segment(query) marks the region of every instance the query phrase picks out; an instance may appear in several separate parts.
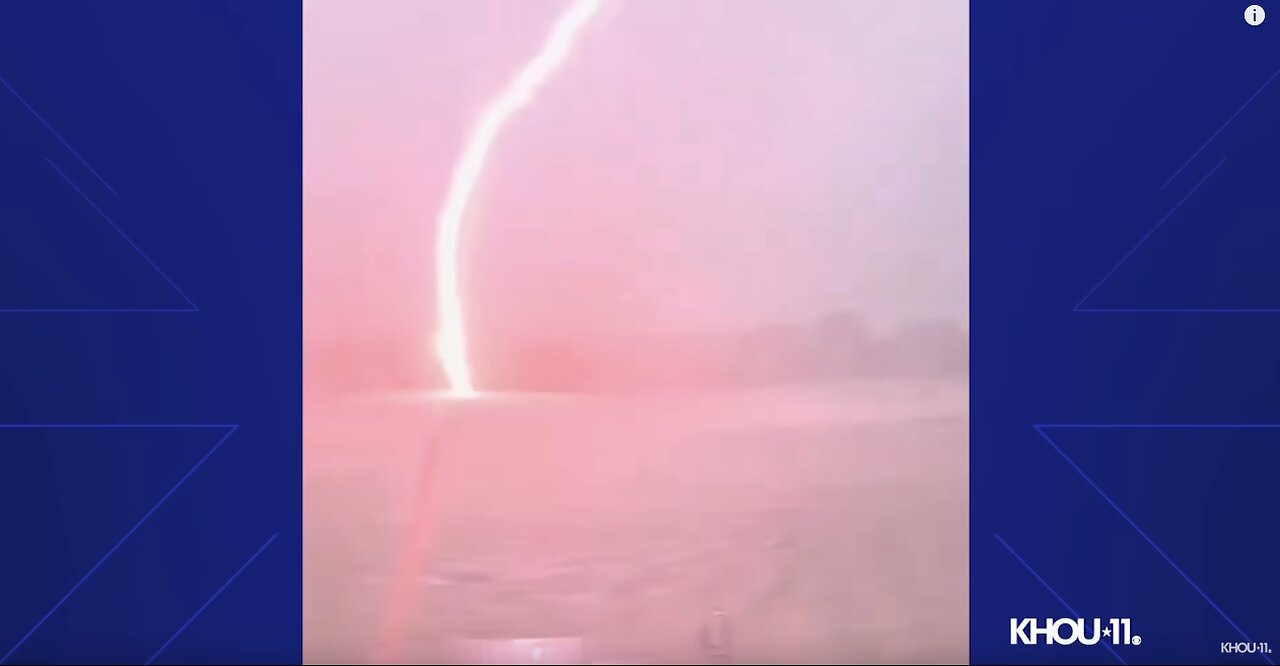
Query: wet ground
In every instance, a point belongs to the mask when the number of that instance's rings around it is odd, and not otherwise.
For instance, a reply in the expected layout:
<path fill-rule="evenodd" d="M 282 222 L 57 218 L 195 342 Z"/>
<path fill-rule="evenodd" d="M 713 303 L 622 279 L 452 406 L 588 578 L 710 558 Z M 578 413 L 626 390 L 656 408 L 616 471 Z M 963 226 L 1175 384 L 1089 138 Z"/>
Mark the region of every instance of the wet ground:
<path fill-rule="evenodd" d="M 968 650 L 968 428 L 964 381 L 939 383 L 821 386 L 629 396 L 491 396 L 463 403 L 410 393 L 308 401 L 306 416 L 305 658 L 308 663 L 368 662 L 380 658 L 414 662 L 542 660 L 587 663 L 964 663 Z M 492 641 L 558 637 L 566 640 L 539 645 Z"/>

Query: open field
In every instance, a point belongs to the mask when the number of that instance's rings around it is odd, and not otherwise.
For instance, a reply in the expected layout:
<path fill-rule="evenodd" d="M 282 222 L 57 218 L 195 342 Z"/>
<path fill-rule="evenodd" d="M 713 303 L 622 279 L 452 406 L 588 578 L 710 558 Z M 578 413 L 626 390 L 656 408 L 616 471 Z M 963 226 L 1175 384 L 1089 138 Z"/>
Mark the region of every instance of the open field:
<path fill-rule="evenodd" d="M 500 396 L 460 402 L 410 394 L 308 400 L 306 413 L 305 506 L 305 655 L 307 663 L 369 662 L 391 638 L 397 659 L 425 663 L 470 658 L 459 650 L 467 639 L 580 637 L 583 661 L 786 663 L 888 662 L 961 663 L 968 657 L 968 434 L 966 384 L 960 381 L 860 384 L 621 396 Z M 712 657 L 699 634 L 717 608 L 729 618 L 728 656 Z"/>

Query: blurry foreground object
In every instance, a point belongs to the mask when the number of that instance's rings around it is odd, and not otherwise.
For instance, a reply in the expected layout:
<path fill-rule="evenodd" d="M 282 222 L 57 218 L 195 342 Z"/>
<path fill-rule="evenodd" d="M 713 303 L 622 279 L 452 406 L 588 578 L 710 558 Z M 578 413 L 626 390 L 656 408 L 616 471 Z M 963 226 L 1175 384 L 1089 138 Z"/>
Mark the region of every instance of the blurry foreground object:
<path fill-rule="evenodd" d="M 718 663 L 728 663 L 731 658 L 731 635 L 728 615 L 722 610 L 716 609 L 711 615 L 704 625 L 702 635 L 702 647 L 707 657 Z"/>

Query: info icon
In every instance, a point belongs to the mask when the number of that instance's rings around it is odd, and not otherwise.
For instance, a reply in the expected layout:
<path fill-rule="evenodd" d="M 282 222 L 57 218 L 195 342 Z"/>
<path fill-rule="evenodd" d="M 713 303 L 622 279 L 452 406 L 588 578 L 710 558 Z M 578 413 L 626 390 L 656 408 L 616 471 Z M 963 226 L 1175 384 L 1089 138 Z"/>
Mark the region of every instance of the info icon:
<path fill-rule="evenodd" d="M 1263 23 L 1265 19 L 1265 10 L 1259 5 L 1254 4 L 1247 7 L 1244 13 L 1245 21 L 1252 26 L 1257 26 Z"/>

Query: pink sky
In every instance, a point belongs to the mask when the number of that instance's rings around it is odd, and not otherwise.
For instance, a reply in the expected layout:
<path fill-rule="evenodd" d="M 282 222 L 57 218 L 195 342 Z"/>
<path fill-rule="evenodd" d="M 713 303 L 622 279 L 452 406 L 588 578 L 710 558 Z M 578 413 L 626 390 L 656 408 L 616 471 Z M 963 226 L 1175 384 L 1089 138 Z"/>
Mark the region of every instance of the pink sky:
<path fill-rule="evenodd" d="M 539 98 L 507 126 L 494 148 L 464 230 L 463 281 L 471 327 L 489 335 L 598 334 L 676 330 L 800 319 L 847 307 L 886 318 L 926 314 L 968 319 L 968 11 L 966 2 L 941 0 L 912 4 L 870 0 L 607 0 L 603 10 Z M 309 341 L 434 331 L 433 250 L 436 214 L 465 135 L 485 104 L 536 50 L 565 1 L 308 0 L 305 7 L 305 306 Z"/>

